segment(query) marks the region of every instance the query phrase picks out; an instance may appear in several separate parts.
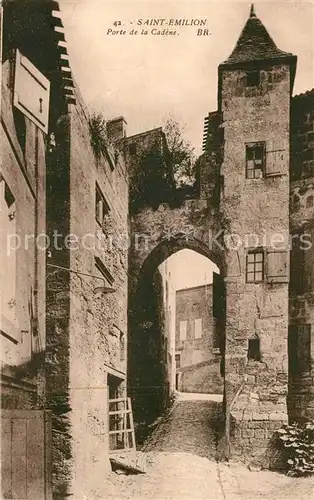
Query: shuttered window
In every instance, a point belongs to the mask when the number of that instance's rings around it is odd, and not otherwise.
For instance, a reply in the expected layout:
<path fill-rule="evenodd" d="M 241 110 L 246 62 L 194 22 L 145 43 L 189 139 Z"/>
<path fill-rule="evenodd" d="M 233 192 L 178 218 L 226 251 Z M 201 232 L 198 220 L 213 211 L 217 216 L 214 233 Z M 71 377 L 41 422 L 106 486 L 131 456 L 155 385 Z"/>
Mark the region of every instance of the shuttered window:
<path fill-rule="evenodd" d="M 194 327 L 195 339 L 198 339 L 202 337 L 202 318 L 199 318 L 194 320 Z"/>
<path fill-rule="evenodd" d="M 273 149 L 275 150 L 270 150 L 266 152 L 265 173 L 266 177 L 270 177 L 283 175 L 288 173 L 289 167 L 288 151 L 277 149 L 278 150 Z"/>
<path fill-rule="evenodd" d="M 267 282 L 272 283 L 285 283 L 289 282 L 289 255 L 288 251 L 283 251 L 267 250 L 267 264 L 266 266 Z"/>
<path fill-rule="evenodd" d="M 179 325 L 180 333 L 180 339 L 181 341 L 186 340 L 187 336 L 187 321 L 180 321 L 180 327 Z"/>
<path fill-rule="evenodd" d="M 39 127 L 43 132 L 48 133 L 49 115 L 50 82 L 30 61 L 17 50 L 16 51 L 14 86 L 14 106 Z"/>

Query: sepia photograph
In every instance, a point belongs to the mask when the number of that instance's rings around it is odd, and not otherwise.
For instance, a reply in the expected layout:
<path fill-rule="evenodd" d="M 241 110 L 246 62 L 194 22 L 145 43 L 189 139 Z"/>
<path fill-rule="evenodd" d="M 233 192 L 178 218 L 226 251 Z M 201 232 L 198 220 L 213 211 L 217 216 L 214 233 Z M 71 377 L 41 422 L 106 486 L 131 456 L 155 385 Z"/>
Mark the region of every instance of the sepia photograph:
<path fill-rule="evenodd" d="M 314 500 L 314 3 L 310 1 L 172 0 L 0 0 L 1 115 L 0 134 L 0 249 L 1 459 L 0 500 L 274 500 Z"/>

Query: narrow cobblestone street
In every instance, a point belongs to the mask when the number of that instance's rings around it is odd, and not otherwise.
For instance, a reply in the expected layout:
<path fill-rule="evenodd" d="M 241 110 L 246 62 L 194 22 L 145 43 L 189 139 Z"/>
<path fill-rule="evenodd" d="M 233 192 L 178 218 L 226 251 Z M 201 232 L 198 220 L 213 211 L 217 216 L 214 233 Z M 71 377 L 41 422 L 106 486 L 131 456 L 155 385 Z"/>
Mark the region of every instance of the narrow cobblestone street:
<path fill-rule="evenodd" d="M 142 449 L 146 474 L 126 475 L 111 474 L 103 499 L 110 500 L 183 500 L 253 500 L 257 499 L 280 500 L 288 499 L 313 500 L 313 479 L 296 479 L 272 472 L 266 471 L 252 472 L 240 464 L 217 463 L 215 459 L 215 435 L 213 430 L 220 396 L 212 396 L 180 393 L 169 414 L 159 424 L 151 437 Z"/>
<path fill-rule="evenodd" d="M 171 412 L 154 434 L 151 441 L 147 447 L 147 451 L 181 453 L 189 453 L 194 456 L 215 460 L 215 441 L 214 428 L 220 396 L 211 396 L 199 394 L 180 393 L 178 399 L 173 407 Z"/>

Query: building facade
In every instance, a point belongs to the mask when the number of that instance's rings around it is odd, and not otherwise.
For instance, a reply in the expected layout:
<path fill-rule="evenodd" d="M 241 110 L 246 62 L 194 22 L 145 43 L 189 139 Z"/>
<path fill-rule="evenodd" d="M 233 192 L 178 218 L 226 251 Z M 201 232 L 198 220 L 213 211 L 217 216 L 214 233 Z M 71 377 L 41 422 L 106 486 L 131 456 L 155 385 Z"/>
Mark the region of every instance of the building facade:
<path fill-rule="evenodd" d="M 0 298 L 1 362 L 2 478 L 1 485 L 3 498 L 52 498 L 51 467 L 52 454 L 51 441 L 52 418 L 50 409 L 46 404 L 46 348 L 47 342 L 45 314 L 46 310 L 46 217 L 47 151 L 50 146 L 53 124 L 58 118 L 58 114 L 67 110 L 72 98 L 72 93 L 65 83 L 70 70 L 66 50 L 59 47 L 60 34 L 57 29 L 61 22 L 57 12 L 59 8 L 57 2 L 44 1 L 40 4 L 32 2 L 3 1 L 1 8 L 1 118 L 0 135 L 1 157 L 0 178 L 1 200 L 0 221 L 1 243 Z"/>
<path fill-rule="evenodd" d="M 224 377 L 225 444 L 227 455 L 250 457 L 260 455 L 266 450 L 276 429 L 289 420 L 313 418 L 313 359 L 311 290 L 312 272 L 312 248 L 306 249 L 299 243 L 312 236 L 313 92 L 293 97 L 297 57 L 278 48 L 253 8 L 232 53 L 218 68 L 218 110 L 209 113 L 205 120 L 204 139 L 204 152 L 199 162 L 199 197 L 173 207 L 162 204 L 156 209 L 147 207 L 131 219 L 131 232 L 142 233 L 151 244 L 149 248 L 143 246 L 135 252 L 132 260 L 134 289 L 138 286 L 142 270 L 154 265 L 182 248 L 192 249 L 208 257 L 220 270 L 220 278 L 213 283 L 213 311 L 219 329 L 222 360 L 221 372 Z"/>
<path fill-rule="evenodd" d="M 47 303 L 46 312 L 48 365 L 47 370 L 47 405 L 52 408 L 55 425 L 52 434 L 52 442 L 56 458 L 53 464 L 54 484 L 58 490 L 68 488 L 77 499 L 83 494 L 93 496 L 104 487 L 104 474 L 110 470 L 109 453 L 119 446 L 115 434 L 118 428 L 114 418 L 109 417 L 109 401 L 126 397 L 127 325 L 128 183 L 124 159 L 118 145 L 125 135 L 124 127 L 114 143 L 108 141 L 100 157 L 96 156 L 91 143 L 95 134 L 90 117 L 86 115 L 83 103 L 76 88 L 77 102 L 66 116 L 62 117 L 55 130 L 56 145 L 50 153 L 47 176 L 47 230 L 50 240 L 58 243 L 51 246 L 47 267 Z M 112 121 L 107 123 L 107 137 L 110 137 Z"/>
<path fill-rule="evenodd" d="M 213 315 L 212 288 L 212 283 L 200 286 L 179 290 L 176 293 L 176 321 L 175 344 L 176 376 L 176 384 L 178 390 L 186 392 L 213 393 L 217 394 L 223 392 L 223 379 L 220 373 L 220 345 L 215 326 L 215 319 Z"/>
<path fill-rule="evenodd" d="M 124 435 L 116 430 L 122 428 L 121 418 L 109 416 L 110 400 L 126 400 L 127 333 L 128 202 L 128 181 L 122 145 L 126 134 L 124 118 L 120 118 L 106 122 L 106 130 L 98 128 L 99 118 L 88 115 L 78 89 L 73 80 L 58 3 L 48 0 L 40 2 L 3 2 L 3 42 L 1 110 L 1 271 L 1 341 L 2 369 L 1 373 L 2 459 L 2 498 L 61 499 L 72 493 L 74 498 L 93 497 L 104 492 L 105 476 L 110 471 L 109 453 L 125 445 Z M 111 406 L 112 411 L 122 407 Z"/>
<path fill-rule="evenodd" d="M 175 330 L 176 298 L 176 292 L 173 277 L 173 273 L 171 270 L 171 264 L 166 260 L 158 267 L 161 274 L 163 283 L 163 300 L 165 315 L 165 330 L 167 357 L 167 368 L 169 388 L 170 394 L 173 393 L 176 387 L 176 376 L 175 353 Z"/>

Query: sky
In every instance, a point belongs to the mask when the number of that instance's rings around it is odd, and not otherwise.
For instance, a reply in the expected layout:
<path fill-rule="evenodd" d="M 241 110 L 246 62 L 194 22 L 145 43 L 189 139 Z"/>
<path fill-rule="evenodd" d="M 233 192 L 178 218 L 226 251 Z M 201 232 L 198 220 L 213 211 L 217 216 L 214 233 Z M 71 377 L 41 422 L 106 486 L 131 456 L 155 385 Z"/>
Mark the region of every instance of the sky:
<path fill-rule="evenodd" d="M 213 271 L 219 273 L 218 267 L 207 258 L 191 250 L 184 249 L 167 258 L 167 264 L 171 272 L 172 287 L 176 290 L 194 287 L 212 283 L 213 279 Z"/>
<path fill-rule="evenodd" d="M 196 148 L 196 154 L 201 152 L 203 121 L 207 113 L 217 108 L 217 68 L 231 53 L 250 12 L 250 2 L 228 2 L 208 1 L 198 2 L 174 0 L 154 2 L 147 0 L 138 2 L 97 0 L 60 0 L 61 14 L 64 25 L 71 67 L 88 109 L 102 112 L 107 119 L 123 115 L 128 123 L 128 136 L 162 125 L 170 115 L 182 125 L 184 137 Z M 313 60 L 313 5 L 308 2 L 291 2 L 287 0 L 279 2 L 255 2 L 255 10 L 279 48 L 298 55 L 298 62 L 294 94 L 299 94 L 314 87 Z M 107 35 L 108 29 L 129 29 L 135 26 L 138 19 L 169 18 L 204 19 L 211 34 L 207 36 L 197 36 L 197 27 L 178 27 L 179 36 L 155 36 Z M 113 28 L 114 21 L 121 22 L 121 27 Z"/>

